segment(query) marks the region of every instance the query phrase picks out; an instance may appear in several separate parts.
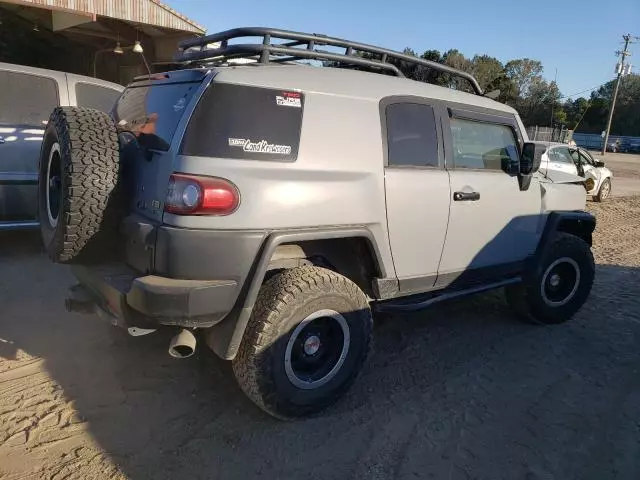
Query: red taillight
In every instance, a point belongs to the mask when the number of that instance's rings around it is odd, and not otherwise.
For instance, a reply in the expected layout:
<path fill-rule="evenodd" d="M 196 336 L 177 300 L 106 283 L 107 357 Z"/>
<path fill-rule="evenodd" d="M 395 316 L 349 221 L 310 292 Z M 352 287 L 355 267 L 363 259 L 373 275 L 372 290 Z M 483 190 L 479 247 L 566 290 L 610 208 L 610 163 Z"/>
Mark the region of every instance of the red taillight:
<path fill-rule="evenodd" d="M 240 202 L 240 195 L 236 186 L 229 181 L 221 178 L 197 176 L 181 174 L 174 174 L 170 176 L 169 187 L 165 204 L 165 211 L 176 214 L 185 215 L 227 215 L 233 213 L 237 208 Z"/>

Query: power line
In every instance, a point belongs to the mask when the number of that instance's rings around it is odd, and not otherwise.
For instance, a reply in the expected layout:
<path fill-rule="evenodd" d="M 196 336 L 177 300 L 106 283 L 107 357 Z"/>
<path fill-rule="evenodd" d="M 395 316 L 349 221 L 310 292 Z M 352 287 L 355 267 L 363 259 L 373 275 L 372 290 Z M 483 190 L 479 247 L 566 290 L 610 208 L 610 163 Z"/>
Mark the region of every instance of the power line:
<path fill-rule="evenodd" d="M 610 79 L 600 84 L 595 86 L 572 94 L 564 95 L 560 96 L 559 99 L 569 98 L 587 92 L 593 91 L 605 85 L 614 79 Z"/>

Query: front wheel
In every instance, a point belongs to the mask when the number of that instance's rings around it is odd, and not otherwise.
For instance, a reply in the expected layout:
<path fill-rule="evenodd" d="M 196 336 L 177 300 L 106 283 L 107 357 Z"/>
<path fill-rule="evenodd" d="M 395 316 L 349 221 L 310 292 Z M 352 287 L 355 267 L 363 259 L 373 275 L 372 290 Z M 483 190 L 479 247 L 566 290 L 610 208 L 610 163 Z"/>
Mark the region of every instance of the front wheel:
<path fill-rule="evenodd" d="M 606 178 L 603 182 L 598 192 L 593 198 L 596 202 L 601 202 L 605 200 L 610 196 L 611 192 L 611 183 L 610 179 Z"/>
<path fill-rule="evenodd" d="M 548 249 L 536 267 L 524 275 L 523 283 L 506 288 L 506 297 L 510 306 L 525 319 L 541 324 L 557 324 L 569 320 L 584 304 L 591 290 L 595 274 L 595 266 L 593 256 L 589 245 L 579 237 L 565 233 L 557 233 Z"/>
<path fill-rule="evenodd" d="M 355 380 L 368 354 L 372 332 L 372 317 L 366 296 L 353 282 L 335 272 L 317 267 L 301 267 L 283 271 L 270 278 L 263 286 L 260 292 L 237 356 L 233 362 L 233 370 L 241 388 L 254 403 L 273 416 L 284 419 L 298 418 L 316 413 L 338 400 Z"/>

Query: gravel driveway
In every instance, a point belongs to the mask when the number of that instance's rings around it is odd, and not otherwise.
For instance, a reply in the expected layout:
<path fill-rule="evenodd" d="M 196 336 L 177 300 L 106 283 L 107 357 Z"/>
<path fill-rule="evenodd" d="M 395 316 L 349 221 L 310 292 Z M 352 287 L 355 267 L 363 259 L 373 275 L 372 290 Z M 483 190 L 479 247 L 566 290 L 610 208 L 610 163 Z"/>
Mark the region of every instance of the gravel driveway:
<path fill-rule="evenodd" d="M 513 319 L 500 294 L 493 293 L 408 316 L 391 318 L 377 325 L 375 350 L 362 376 L 343 401 L 320 417 L 295 423 L 279 423 L 259 411 L 244 397 L 232 378 L 229 366 L 204 350 L 188 360 L 178 361 L 167 356 L 168 337 L 161 334 L 132 339 L 95 318 L 65 313 L 62 300 L 71 279 L 66 267 L 52 264 L 40 253 L 36 236 L 4 235 L 0 239 L 0 479 L 172 478 L 245 479 L 253 478 L 338 479 L 446 478 L 453 479 L 640 479 L 640 196 L 589 205 L 600 221 L 595 238 L 597 278 L 590 300 L 571 323 L 555 327 L 526 326 Z"/>

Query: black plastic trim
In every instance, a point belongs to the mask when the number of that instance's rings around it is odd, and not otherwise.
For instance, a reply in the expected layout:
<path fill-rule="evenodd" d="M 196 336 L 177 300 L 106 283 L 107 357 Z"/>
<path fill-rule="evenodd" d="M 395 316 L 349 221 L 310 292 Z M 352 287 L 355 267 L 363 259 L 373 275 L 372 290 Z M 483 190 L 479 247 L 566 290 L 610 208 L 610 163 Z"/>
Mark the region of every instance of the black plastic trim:
<path fill-rule="evenodd" d="M 154 274 L 171 278 L 195 280 L 226 279 L 233 280 L 239 285 L 243 285 L 267 235 L 267 231 L 209 230 L 189 229 L 172 227 L 164 225 L 157 228 L 155 250 Z"/>
<path fill-rule="evenodd" d="M 353 227 L 340 227 L 329 229 L 309 229 L 294 231 L 272 232 L 263 245 L 261 251 L 248 276 L 251 282 L 246 282 L 234 309 L 225 319 L 208 332 L 207 339 L 208 346 L 221 358 L 229 360 L 234 358 L 238 350 L 261 286 L 268 269 L 271 257 L 279 245 L 304 241 L 362 237 L 368 241 L 372 248 L 381 277 L 386 277 L 385 267 L 373 235 L 370 230 L 365 227 Z"/>
<path fill-rule="evenodd" d="M 93 302 L 102 310 L 118 320 L 117 325 L 127 327 L 155 328 L 159 325 L 172 325 L 196 328 L 210 327 L 222 319 L 232 308 L 235 301 L 238 288 L 237 283 L 231 280 L 215 280 L 205 281 L 172 279 L 151 275 L 141 275 L 123 263 L 94 266 L 72 266 L 72 273 L 89 294 Z"/>
<path fill-rule="evenodd" d="M 579 234 L 576 236 L 582 236 L 589 245 L 592 246 L 592 234 L 596 226 L 596 220 L 595 216 L 588 212 L 582 211 L 555 211 L 549 213 L 541 239 L 535 256 L 539 257 L 544 254 L 549 247 L 552 239 L 555 233 L 560 231 L 570 233 Z"/>

